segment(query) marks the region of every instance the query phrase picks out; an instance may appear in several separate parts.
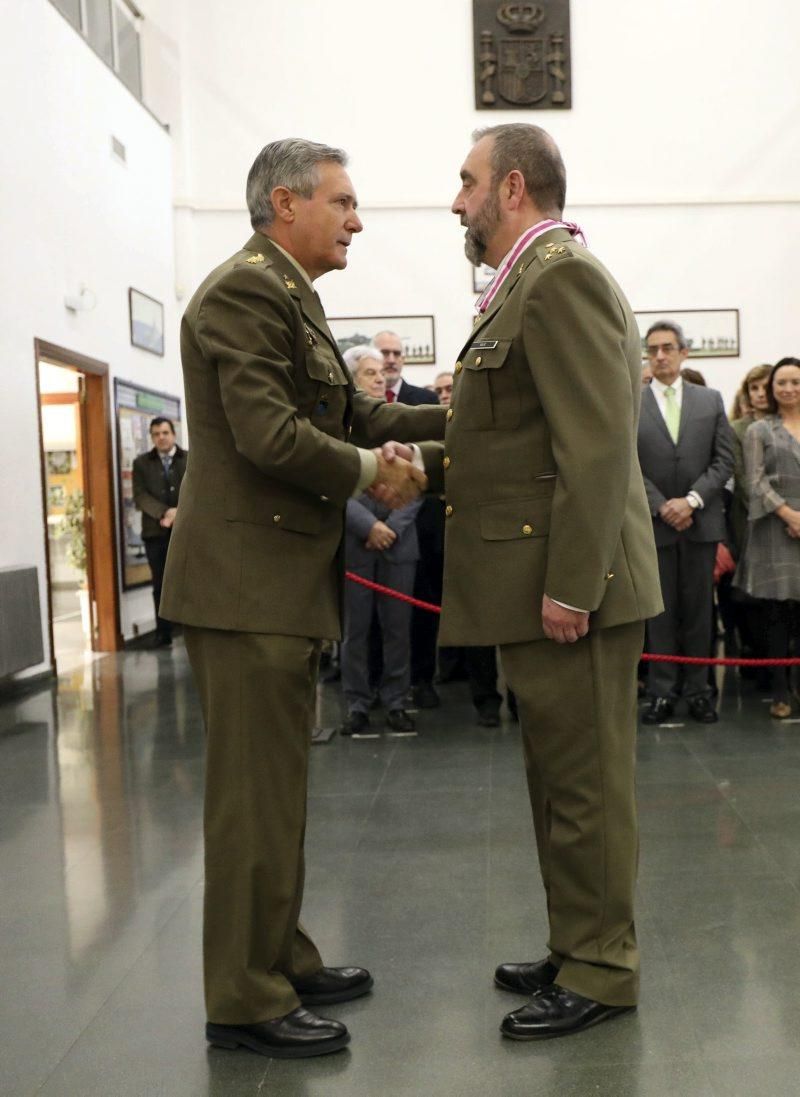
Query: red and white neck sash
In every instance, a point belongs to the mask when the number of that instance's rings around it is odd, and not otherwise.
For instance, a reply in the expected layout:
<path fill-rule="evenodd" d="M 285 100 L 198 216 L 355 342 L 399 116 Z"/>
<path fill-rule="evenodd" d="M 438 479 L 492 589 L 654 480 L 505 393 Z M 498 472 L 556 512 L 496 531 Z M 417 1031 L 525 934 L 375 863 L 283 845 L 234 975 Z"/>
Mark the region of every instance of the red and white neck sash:
<path fill-rule="evenodd" d="M 488 308 L 507 277 L 511 272 L 518 258 L 529 246 L 532 242 L 547 232 L 555 228 L 562 228 L 567 230 L 581 245 L 586 246 L 586 241 L 582 230 L 576 223 L 547 219 L 532 226 L 521 235 L 501 262 L 491 282 L 476 303 L 475 307 L 478 314 L 483 314 Z"/>

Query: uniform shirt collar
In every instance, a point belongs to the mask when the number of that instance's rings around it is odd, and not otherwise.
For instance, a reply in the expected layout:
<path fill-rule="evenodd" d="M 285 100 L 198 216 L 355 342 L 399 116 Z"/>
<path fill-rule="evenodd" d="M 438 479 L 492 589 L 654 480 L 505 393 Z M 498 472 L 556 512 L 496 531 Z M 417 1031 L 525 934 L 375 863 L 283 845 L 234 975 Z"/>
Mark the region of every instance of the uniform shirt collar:
<path fill-rule="evenodd" d="M 287 260 L 297 271 L 301 276 L 312 291 L 313 293 L 313 284 L 307 272 L 292 255 L 283 248 L 272 238 L 268 237 L 273 245 Z"/>
<path fill-rule="evenodd" d="M 658 395 L 663 396 L 667 387 L 671 387 L 677 396 L 682 395 L 683 380 L 679 373 L 675 381 L 672 382 L 671 386 L 665 385 L 656 378 L 652 377 L 651 386 Z"/>

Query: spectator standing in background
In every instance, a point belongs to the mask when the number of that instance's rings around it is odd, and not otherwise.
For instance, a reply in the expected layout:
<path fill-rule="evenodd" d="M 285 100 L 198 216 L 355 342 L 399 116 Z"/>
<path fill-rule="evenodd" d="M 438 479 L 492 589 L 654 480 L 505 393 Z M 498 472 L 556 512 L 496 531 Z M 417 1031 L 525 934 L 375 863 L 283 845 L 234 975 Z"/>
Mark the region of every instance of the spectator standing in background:
<path fill-rule="evenodd" d="M 744 438 L 744 456 L 747 485 L 749 525 L 744 550 L 734 582 L 753 597 L 765 600 L 767 656 L 771 658 L 786 658 L 795 652 L 798 639 L 798 604 L 800 600 L 800 358 L 783 358 L 771 369 L 767 386 L 768 415 L 749 426 Z M 791 676 L 788 668 L 776 668 L 774 680 L 774 698 L 769 714 L 780 719 L 791 715 Z"/>
<path fill-rule="evenodd" d="M 402 341 L 396 333 L 387 330 L 375 334 L 371 345 L 381 353 L 384 365 L 384 375 L 386 382 L 386 400 L 390 403 L 397 402 L 409 405 L 431 404 L 435 405 L 439 403 L 436 393 L 424 387 L 411 384 L 402 377 L 405 361 Z"/>
<path fill-rule="evenodd" d="M 173 421 L 165 417 L 156 417 L 151 421 L 149 431 L 153 446 L 151 450 L 136 457 L 133 463 L 133 494 L 135 506 L 142 512 L 142 536 L 152 577 L 156 626 L 155 647 L 169 647 L 172 642 L 172 623 L 160 616 L 161 590 L 172 528 L 176 516 L 181 485 L 186 469 L 188 453 L 177 444 Z"/>
<path fill-rule="evenodd" d="M 680 373 L 689 349 L 680 325 L 666 319 L 651 325 L 645 340 L 654 380 L 643 391 L 637 446 L 655 533 L 664 612 L 647 622 L 648 650 L 655 654 L 708 657 L 711 645 L 713 601 L 713 575 L 717 544 L 726 536 L 722 491 L 733 470 L 733 437 L 719 392 L 683 381 Z M 682 681 L 677 664 L 652 662 L 648 674 L 649 706 L 642 719 L 645 724 L 658 724 L 671 717 L 680 694 L 686 698 L 692 718 L 705 724 L 718 720 L 706 666 L 685 666 Z"/>
<path fill-rule="evenodd" d="M 411 735 L 416 731 L 413 719 L 404 707 L 410 684 L 410 631 L 411 607 L 402 601 L 380 594 L 349 580 L 345 588 L 344 633 L 340 656 L 342 688 L 347 708 L 347 716 L 340 729 L 340 734 L 366 737 L 370 728 L 369 713 L 374 691 L 370 684 L 370 634 L 373 616 L 376 611 L 382 654 L 382 666 L 377 691 L 386 712 L 386 725 L 394 734 Z M 347 569 L 372 581 L 407 594 L 412 592 L 417 561 L 419 554 L 415 519 L 421 504 L 421 499 L 393 511 L 364 492 L 347 502 L 345 525 L 345 560 Z M 382 354 L 374 347 L 357 346 L 347 351 L 344 357 L 358 389 L 375 398 L 383 399 L 386 389 Z"/>

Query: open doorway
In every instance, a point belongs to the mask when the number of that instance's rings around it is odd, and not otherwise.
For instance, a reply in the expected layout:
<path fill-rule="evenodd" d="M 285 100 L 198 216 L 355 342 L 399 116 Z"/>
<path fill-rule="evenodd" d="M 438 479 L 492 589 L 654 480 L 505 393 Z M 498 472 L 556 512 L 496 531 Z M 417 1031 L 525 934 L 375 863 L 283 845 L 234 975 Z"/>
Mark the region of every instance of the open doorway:
<path fill-rule="evenodd" d="M 57 674 L 77 668 L 94 653 L 118 650 L 123 646 L 119 626 L 119 602 L 116 569 L 116 540 L 114 516 L 107 366 L 52 345 L 36 341 L 36 367 L 40 414 L 41 456 L 52 664 Z"/>

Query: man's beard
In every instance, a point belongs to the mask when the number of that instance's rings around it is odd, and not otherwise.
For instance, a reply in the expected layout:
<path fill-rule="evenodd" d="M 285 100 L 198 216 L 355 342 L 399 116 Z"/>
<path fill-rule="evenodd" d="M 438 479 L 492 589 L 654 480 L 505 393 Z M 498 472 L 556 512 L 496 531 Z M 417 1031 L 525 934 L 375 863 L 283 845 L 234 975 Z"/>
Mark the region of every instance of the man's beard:
<path fill-rule="evenodd" d="M 484 262 L 488 239 L 495 232 L 500 220 L 499 198 L 495 192 L 487 197 L 482 206 L 469 223 L 467 227 L 464 246 L 466 257 L 472 264 L 477 266 Z"/>

